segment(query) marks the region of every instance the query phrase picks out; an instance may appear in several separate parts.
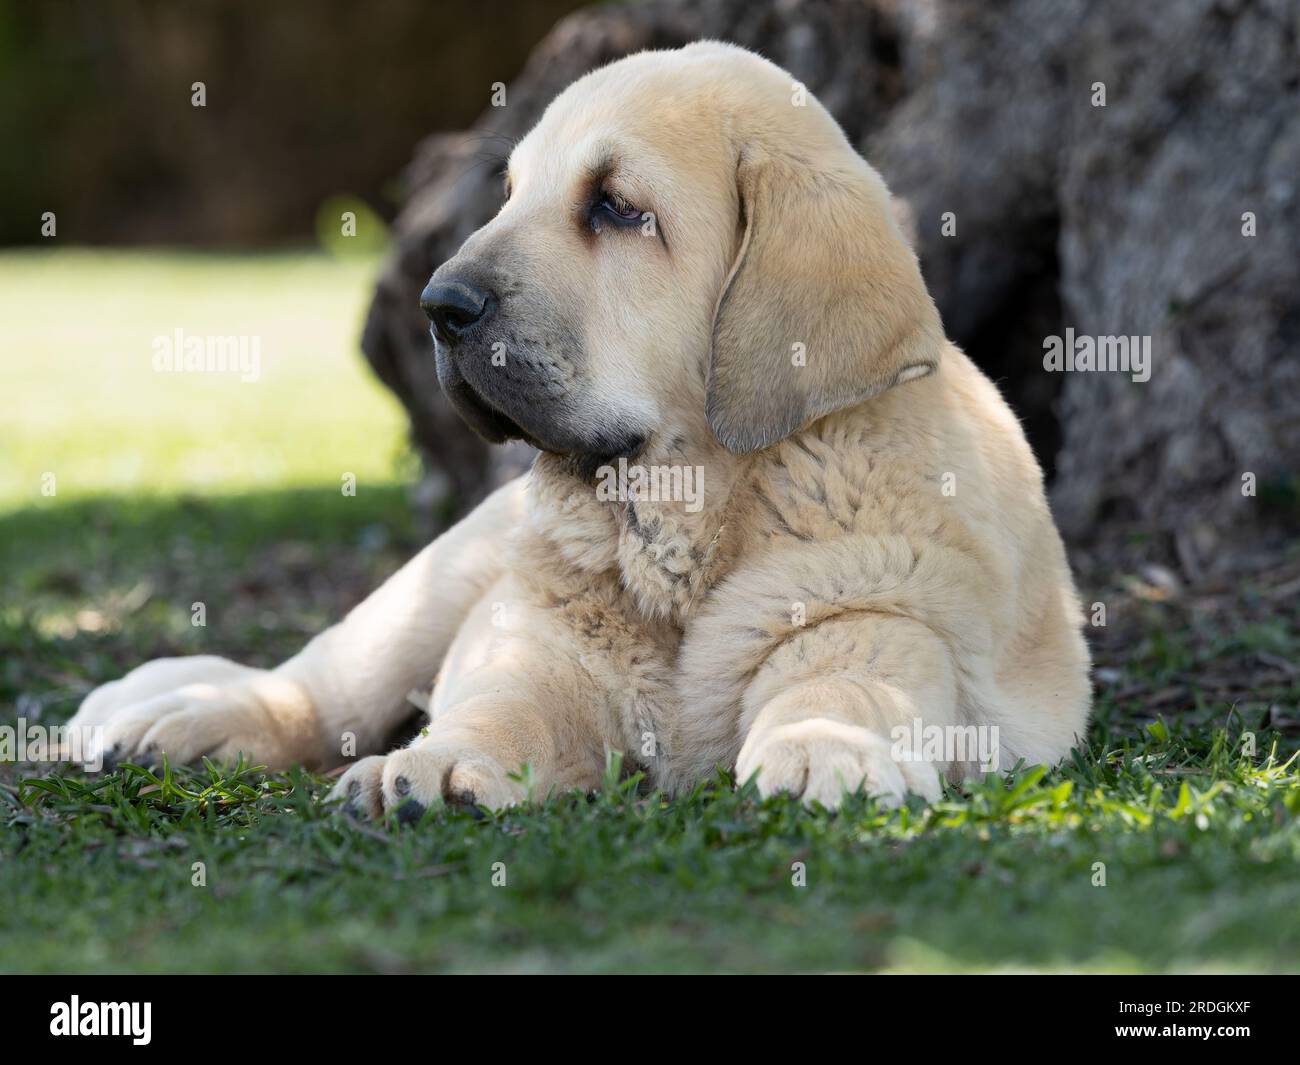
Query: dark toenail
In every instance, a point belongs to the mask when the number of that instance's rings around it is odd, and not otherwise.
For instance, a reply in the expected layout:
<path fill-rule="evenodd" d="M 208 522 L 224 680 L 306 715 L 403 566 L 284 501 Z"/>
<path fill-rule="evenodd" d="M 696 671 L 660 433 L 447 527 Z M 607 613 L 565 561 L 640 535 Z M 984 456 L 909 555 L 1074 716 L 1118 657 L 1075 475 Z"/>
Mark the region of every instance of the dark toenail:
<path fill-rule="evenodd" d="M 409 781 L 403 776 L 396 776 L 394 783 L 394 790 L 400 796 L 404 796 L 410 793 L 410 788 Z"/>
<path fill-rule="evenodd" d="M 422 817 L 426 807 L 415 799 L 409 799 L 397 809 L 396 814 L 398 821 L 405 824 L 417 821 Z"/>
<path fill-rule="evenodd" d="M 121 746 L 116 744 L 102 754 L 102 767 L 104 772 L 111 772 L 115 770 L 122 756 Z"/>
<path fill-rule="evenodd" d="M 360 814 L 356 805 L 350 799 L 341 806 L 341 812 L 347 817 L 355 819 L 360 819 Z"/>
<path fill-rule="evenodd" d="M 478 806 L 475 793 L 467 789 L 453 794 L 448 797 L 448 803 L 463 809 L 476 819 L 482 819 L 486 816 L 483 810 Z"/>
<path fill-rule="evenodd" d="M 361 784 L 359 780 L 352 780 L 349 784 L 346 790 L 346 793 L 349 798 L 355 798 L 359 796 L 361 791 Z"/>

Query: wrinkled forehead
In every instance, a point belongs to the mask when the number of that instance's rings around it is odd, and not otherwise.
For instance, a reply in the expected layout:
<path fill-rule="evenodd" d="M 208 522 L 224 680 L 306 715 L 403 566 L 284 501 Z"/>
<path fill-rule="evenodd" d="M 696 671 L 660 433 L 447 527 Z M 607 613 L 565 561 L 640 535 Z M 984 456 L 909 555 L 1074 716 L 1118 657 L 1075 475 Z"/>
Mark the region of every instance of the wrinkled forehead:
<path fill-rule="evenodd" d="M 668 189 L 712 172 L 729 159 L 731 152 L 723 134 L 724 120 L 701 79 L 675 76 L 669 67 L 641 71 L 617 63 L 579 81 L 555 99 L 534 128 L 515 148 L 508 163 L 512 182 L 554 188 L 581 178 L 623 180 Z"/>
<path fill-rule="evenodd" d="M 539 137 L 532 135 L 517 147 L 511 157 L 508 170 L 513 187 L 526 195 L 530 192 L 565 191 L 575 186 L 605 182 L 669 189 L 680 185 L 688 177 L 670 151 L 648 139 L 616 125 L 597 126 L 578 137 Z"/>

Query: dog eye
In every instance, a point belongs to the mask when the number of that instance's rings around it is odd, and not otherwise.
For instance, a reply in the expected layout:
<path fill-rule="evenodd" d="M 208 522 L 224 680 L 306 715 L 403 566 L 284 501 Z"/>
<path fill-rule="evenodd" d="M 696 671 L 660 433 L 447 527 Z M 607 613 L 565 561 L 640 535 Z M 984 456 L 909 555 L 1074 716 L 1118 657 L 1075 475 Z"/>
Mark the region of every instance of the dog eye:
<path fill-rule="evenodd" d="M 594 230 L 599 231 L 602 219 L 607 219 L 618 225 L 638 225 L 642 220 L 643 212 L 636 206 L 614 192 L 602 191 L 592 213 L 592 226 Z"/>

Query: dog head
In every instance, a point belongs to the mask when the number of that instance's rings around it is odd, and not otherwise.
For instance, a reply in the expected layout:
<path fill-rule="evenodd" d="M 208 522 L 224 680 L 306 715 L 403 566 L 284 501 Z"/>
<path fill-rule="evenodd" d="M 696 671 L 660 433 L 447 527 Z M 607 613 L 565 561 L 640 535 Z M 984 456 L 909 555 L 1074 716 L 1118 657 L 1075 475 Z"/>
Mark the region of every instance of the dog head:
<path fill-rule="evenodd" d="M 736 454 L 763 448 L 815 420 L 936 368 L 943 332 L 913 255 L 894 222 L 888 191 L 827 112 L 781 69 L 738 47 L 704 42 L 675 51 L 637 54 L 589 74 L 559 95 L 509 159 L 504 206 L 433 276 L 420 301 L 433 324 L 439 381 L 461 415 L 489 441 L 520 437 L 543 450 L 571 456 L 590 467 L 639 450 L 652 438 L 713 436 Z"/>

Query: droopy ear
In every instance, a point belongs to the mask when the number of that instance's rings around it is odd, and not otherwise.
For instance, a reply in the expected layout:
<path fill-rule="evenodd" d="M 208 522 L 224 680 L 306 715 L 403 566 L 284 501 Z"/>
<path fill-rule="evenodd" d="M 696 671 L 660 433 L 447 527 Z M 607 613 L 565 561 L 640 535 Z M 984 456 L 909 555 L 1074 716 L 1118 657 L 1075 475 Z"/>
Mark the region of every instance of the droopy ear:
<path fill-rule="evenodd" d="M 817 418 L 859 402 L 936 368 L 944 342 L 940 319 L 921 278 L 917 262 L 893 220 L 887 189 L 875 172 L 856 156 L 821 170 L 762 149 L 745 148 L 738 167 L 738 188 L 745 227 L 744 239 L 715 311 L 707 397 L 707 419 L 718 440 L 733 453 L 746 453 L 770 445 Z"/>

